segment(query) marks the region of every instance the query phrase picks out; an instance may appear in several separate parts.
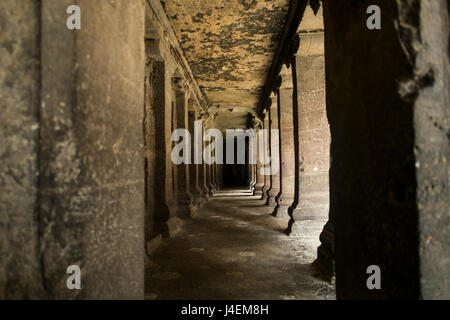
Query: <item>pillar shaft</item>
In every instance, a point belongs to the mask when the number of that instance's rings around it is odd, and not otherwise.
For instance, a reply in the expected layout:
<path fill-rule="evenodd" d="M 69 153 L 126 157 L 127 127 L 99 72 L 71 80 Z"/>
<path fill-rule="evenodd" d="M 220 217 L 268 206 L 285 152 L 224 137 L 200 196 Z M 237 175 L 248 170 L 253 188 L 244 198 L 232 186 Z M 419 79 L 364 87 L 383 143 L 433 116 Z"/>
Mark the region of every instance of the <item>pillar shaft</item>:
<path fill-rule="evenodd" d="M 272 93 L 271 98 L 271 105 L 269 111 L 269 126 L 271 130 L 269 136 L 270 143 L 269 146 L 270 150 L 270 155 L 272 162 L 276 162 L 280 165 L 280 135 L 276 136 L 272 135 L 272 129 L 279 130 L 279 116 L 278 118 L 279 110 L 278 108 L 279 100 L 278 90 L 277 93 Z M 271 187 L 268 191 L 268 197 L 265 205 L 276 206 L 276 200 L 280 193 L 280 176 L 281 172 L 280 168 L 276 168 L 278 169 L 270 175 L 270 183 Z"/>
<path fill-rule="evenodd" d="M 318 54 L 304 55 L 300 52 L 295 58 L 296 74 L 298 86 L 297 85 L 298 108 L 297 117 L 298 127 L 296 132 L 298 136 L 297 153 L 298 165 L 297 176 L 296 201 L 292 207 L 291 232 L 301 233 L 297 226 L 302 225 L 307 228 L 313 224 L 294 223 L 302 220 L 313 221 L 323 221 L 322 226 L 316 223 L 316 227 L 322 228 L 328 218 L 329 200 L 330 132 L 326 113 L 325 94 L 325 59 L 322 51 Z M 307 43 L 322 42 L 323 49 L 323 32 L 306 36 L 304 37 L 312 39 Z"/>
<path fill-rule="evenodd" d="M 255 142 L 257 145 L 257 149 L 258 151 L 256 156 L 257 162 L 255 166 L 255 176 L 256 180 L 255 187 L 255 195 L 260 196 L 262 197 L 264 185 L 264 179 L 265 179 L 262 168 L 264 167 L 264 164 L 260 162 L 259 155 L 259 154 L 264 152 L 264 150 L 259 150 L 260 148 L 260 144 L 261 144 L 259 140 L 261 138 L 262 140 L 263 136 L 259 134 L 258 133 L 258 128 Z"/>
<path fill-rule="evenodd" d="M 177 213 L 178 217 L 183 218 L 183 219 L 192 217 L 194 213 L 191 205 L 192 201 L 190 192 L 189 171 L 189 164 L 183 163 L 175 166 L 176 180 L 175 178 L 176 186 L 176 193 Z M 175 96 L 175 125 L 174 129 L 189 129 L 188 120 L 188 100 L 186 97 L 186 91 L 180 79 L 175 78 L 173 81 Z"/>
<path fill-rule="evenodd" d="M 194 123 L 196 119 L 195 111 L 192 110 L 188 112 L 188 117 L 189 131 L 191 135 L 191 163 L 189 166 L 189 189 L 191 196 L 191 207 L 193 212 L 202 205 L 202 195 L 200 191 L 198 186 L 199 178 L 199 165 L 195 164 L 194 153 L 195 153 L 194 146 L 195 142 L 194 131 Z M 189 102 L 192 103 L 192 101 Z"/>
<path fill-rule="evenodd" d="M 266 112 L 265 115 L 263 124 L 263 128 L 266 130 L 266 134 L 265 139 L 263 143 L 264 147 L 263 151 L 262 151 L 264 155 L 264 166 L 267 167 L 269 166 L 268 160 L 270 156 L 270 149 L 269 145 L 270 141 L 269 115 L 269 112 Z M 270 180 L 270 175 L 265 174 L 263 178 L 264 184 L 262 191 L 262 200 L 267 200 L 268 196 L 268 191 L 269 191 L 271 187 Z"/>
<path fill-rule="evenodd" d="M 280 147 L 281 157 L 281 193 L 277 200 L 277 205 L 273 213 L 274 216 L 288 218 L 288 209 L 292 204 L 294 199 L 295 177 L 295 164 L 294 133 L 293 110 L 293 95 L 292 72 L 291 68 L 284 66 L 280 74 L 282 82 L 279 92 L 279 111 L 280 139 L 281 143 Z"/>
<path fill-rule="evenodd" d="M 161 234 L 165 237 L 175 233 L 178 229 L 176 222 L 172 219 L 175 215 L 174 208 L 168 205 L 171 201 L 167 196 L 168 178 L 172 175 L 166 170 L 171 170 L 167 160 L 168 149 L 171 145 L 167 143 L 167 133 L 170 132 L 170 112 L 167 112 L 166 97 L 165 64 L 163 60 L 153 60 L 149 69 L 149 77 L 148 81 L 146 103 L 148 103 L 148 120 L 152 122 L 154 126 L 151 133 L 149 126 L 146 137 L 149 145 L 149 147 L 154 146 L 153 152 L 148 154 L 148 160 L 153 156 L 153 161 L 148 161 L 147 181 L 149 185 L 154 185 L 154 193 L 151 189 L 147 189 L 149 205 L 149 210 L 153 210 L 153 234 Z M 157 45 L 152 43 L 145 44 L 150 47 Z M 155 173 L 151 176 L 149 176 L 151 172 Z"/>

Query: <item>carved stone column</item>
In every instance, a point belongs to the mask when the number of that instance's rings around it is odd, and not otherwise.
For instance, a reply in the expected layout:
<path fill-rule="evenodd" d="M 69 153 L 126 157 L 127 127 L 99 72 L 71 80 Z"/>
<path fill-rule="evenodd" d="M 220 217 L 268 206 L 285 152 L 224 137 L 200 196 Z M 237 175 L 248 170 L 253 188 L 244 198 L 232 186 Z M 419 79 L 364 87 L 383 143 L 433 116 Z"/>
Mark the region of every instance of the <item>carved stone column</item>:
<path fill-rule="evenodd" d="M 199 127 L 199 125 L 197 124 L 199 132 L 198 133 L 199 137 L 192 136 L 192 140 L 194 143 L 194 139 L 197 139 L 196 143 L 199 149 L 199 159 L 197 159 L 197 164 L 194 165 L 196 172 L 196 185 L 195 187 L 199 196 L 200 207 L 204 204 L 207 199 L 205 196 L 203 185 L 204 187 L 204 169 L 203 152 L 202 154 L 203 148 L 203 126 L 201 123 Z M 202 119 L 197 110 L 196 110 L 194 115 L 197 122 L 202 120 Z M 193 147 L 194 153 L 193 152 L 194 157 L 192 159 L 194 164 L 195 158 L 195 150 Z M 194 134 L 195 131 L 195 127 L 191 133 Z"/>
<path fill-rule="evenodd" d="M 271 186 L 267 193 L 268 197 L 265 205 L 272 206 L 276 206 L 276 200 L 280 193 L 280 168 L 270 175 L 270 184 Z M 269 126 L 272 131 L 272 129 L 279 130 L 279 116 L 278 118 L 279 110 L 278 106 L 279 104 L 279 100 L 278 89 L 275 94 L 273 91 L 270 97 L 271 101 L 271 105 L 269 111 Z M 280 163 L 280 134 L 276 137 L 270 133 L 270 145 L 269 145 L 272 162 L 276 160 L 279 165 Z"/>
<path fill-rule="evenodd" d="M 177 212 L 177 216 L 184 219 L 193 217 L 195 213 L 191 205 L 192 201 L 190 192 L 189 173 L 189 164 L 183 164 L 175 165 L 176 177 L 176 190 Z M 188 120 L 188 100 L 186 96 L 186 89 L 183 82 L 180 78 L 173 78 L 172 83 L 175 94 L 175 107 L 176 125 L 174 129 L 189 129 Z"/>
<path fill-rule="evenodd" d="M 210 178 L 210 165 L 209 165 L 203 160 L 203 166 L 204 178 L 203 182 L 204 196 L 206 199 L 207 201 L 211 196 L 209 184 Z M 206 132 L 207 128 L 206 119 L 204 119 L 203 122 L 203 132 Z M 206 146 L 206 142 L 202 139 L 203 147 L 203 151 L 205 150 Z"/>
<path fill-rule="evenodd" d="M 254 192 L 256 183 L 255 169 L 255 165 L 251 163 L 249 160 L 247 169 L 248 171 L 248 178 L 249 188 L 252 193 Z M 250 150 L 250 148 L 247 149 Z"/>
<path fill-rule="evenodd" d="M 207 184 L 208 190 L 210 197 L 213 197 L 214 195 L 214 186 L 212 180 L 213 182 L 213 165 L 211 164 L 207 164 Z"/>
<path fill-rule="evenodd" d="M 263 138 L 263 136 L 259 134 L 259 130 L 263 129 L 262 127 L 262 123 L 263 122 L 258 119 L 259 122 L 256 131 L 255 130 L 256 135 L 255 139 L 257 154 L 255 155 L 257 162 L 255 166 L 255 179 L 256 177 L 255 190 L 254 195 L 262 197 L 264 185 L 264 178 L 265 180 L 264 172 L 262 169 L 264 166 L 264 164 L 260 162 L 260 153 L 264 153 L 264 150 L 260 150 L 261 141 L 259 140 Z"/>
<path fill-rule="evenodd" d="M 213 196 L 215 194 L 216 188 L 214 180 L 215 172 L 215 164 L 211 164 L 209 167 L 210 180 L 209 181 L 210 193 L 211 191 Z M 214 152 L 213 155 L 214 157 Z"/>
<path fill-rule="evenodd" d="M 216 163 L 214 166 L 215 166 L 215 174 L 214 179 L 215 177 L 215 183 L 216 191 L 221 189 L 220 175 L 221 165 Z"/>
<path fill-rule="evenodd" d="M 294 200 L 295 176 L 295 163 L 294 134 L 293 109 L 293 91 L 292 68 L 284 65 L 280 72 L 281 84 L 279 91 L 280 98 L 279 103 L 280 116 L 279 120 L 280 128 L 280 139 L 281 143 L 280 147 L 281 151 L 281 193 L 277 200 L 277 205 L 273 213 L 273 215 L 278 217 L 289 218 L 288 210 Z"/>
<path fill-rule="evenodd" d="M 171 128 L 170 110 L 167 110 L 166 97 L 165 62 L 161 59 L 150 60 L 147 90 L 146 104 L 148 112 L 148 119 L 152 118 L 153 129 L 147 127 L 146 135 L 148 143 L 154 145 L 154 151 L 149 156 L 154 156 L 153 161 L 149 161 L 148 165 L 153 167 L 154 169 L 147 171 L 155 173 L 151 177 L 147 176 L 148 184 L 154 184 L 153 191 L 147 189 L 147 192 L 152 192 L 154 196 L 153 200 L 153 204 L 149 204 L 153 213 L 153 233 L 156 235 L 160 234 L 165 237 L 173 235 L 179 230 L 179 226 L 175 218 L 176 213 L 173 206 L 169 206 L 170 200 L 167 196 L 167 176 L 169 176 L 168 170 L 172 170 L 167 161 L 168 147 L 170 150 L 170 139 L 167 135 Z M 147 51 L 153 50 L 159 44 L 155 41 L 146 41 Z M 149 201 L 153 199 L 149 196 Z"/>
<path fill-rule="evenodd" d="M 156 74 L 158 73 L 157 69 L 160 68 L 164 70 L 163 62 L 147 56 L 145 74 L 145 97 L 144 120 L 144 146 L 145 168 L 145 238 L 147 244 L 155 238 L 154 230 L 155 208 L 155 156 L 156 151 L 155 146 L 155 112 L 154 96 Z M 152 41 L 146 41 L 146 53 L 148 56 Z"/>
<path fill-rule="evenodd" d="M 330 131 L 326 113 L 325 94 L 325 63 L 323 45 L 323 32 L 301 35 L 301 45 L 293 63 L 296 68 L 297 83 L 301 85 L 297 86 L 298 108 L 297 116 L 298 126 L 297 130 L 298 138 L 297 154 L 298 160 L 297 180 L 299 185 L 296 189 L 297 202 L 291 208 L 290 232 L 300 232 L 299 227 L 301 225 L 307 228 L 314 227 L 320 227 L 320 231 L 327 220 L 329 207 Z M 322 225 L 310 221 L 323 221 Z M 303 220 L 305 223 L 295 223 Z M 309 234 L 316 230 L 309 230 Z"/>
<path fill-rule="evenodd" d="M 270 141 L 269 115 L 269 111 L 268 113 L 266 109 L 264 110 L 263 129 L 266 130 L 266 134 L 264 138 L 265 139 L 263 143 L 264 147 L 263 151 L 262 151 L 264 155 L 264 166 L 267 167 L 269 166 L 268 159 L 270 155 L 270 149 L 269 145 Z M 271 186 L 270 183 L 270 175 L 265 174 L 267 175 L 264 175 L 264 186 L 262 190 L 262 200 L 266 201 L 268 197 L 268 190 L 269 192 Z"/>
<path fill-rule="evenodd" d="M 189 101 L 191 107 L 188 113 L 188 117 L 189 131 L 191 135 L 191 163 L 189 166 L 189 189 L 191 196 L 192 201 L 191 202 L 191 211 L 195 211 L 202 205 L 201 198 L 201 194 L 198 188 L 198 173 L 197 171 L 198 165 L 195 164 L 194 157 L 194 132 L 195 112 L 192 107 L 192 100 Z"/>

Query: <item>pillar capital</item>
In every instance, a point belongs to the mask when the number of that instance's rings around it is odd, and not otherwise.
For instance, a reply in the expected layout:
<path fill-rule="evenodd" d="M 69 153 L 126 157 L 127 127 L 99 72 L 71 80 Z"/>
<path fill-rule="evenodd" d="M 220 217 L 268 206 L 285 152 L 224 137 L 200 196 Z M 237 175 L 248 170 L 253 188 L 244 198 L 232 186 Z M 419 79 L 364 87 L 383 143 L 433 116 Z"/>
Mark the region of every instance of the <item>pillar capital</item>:
<path fill-rule="evenodd" d="M 277 108 L 277 104 L 278 90 L 276 91 L 272 91 L 270 95 L 270 101 L 269 99 L 270 104 L 269 109 L 272 109 Z"/>
<path fill-rule="evenodd" d="M 281 84 L 280 89 L 293 89 L 292 69 L 291 66 L 284 64 L 280 72 L 279 78 L 280 76 L 281 80 Z"/>
<path fill-rule="evenodd" d="M 256 117 L 253 117 L 252 120 L 253 128 L 256 129 L 262 129 L 263 127 L 263 122 L 260 118 Z"/>
<path fill-rule="evenodd" d="M 302 55 L 300 56 L 323 55 L 324 53 L 324 30 L 320 30 L 315 32 L 301 32 L 297 34 L 300 38 L 300 44 L 297 51 L 295 55 L 297 56 Z"/>
<path fill-rule="evenodd" d="M 183 78 L 179 77 L 174 77 L 171 79 L 171 83 L 173 90 L 174 90 L 178 93 L 185 93 L 186 91 L 186 83 Z"/>

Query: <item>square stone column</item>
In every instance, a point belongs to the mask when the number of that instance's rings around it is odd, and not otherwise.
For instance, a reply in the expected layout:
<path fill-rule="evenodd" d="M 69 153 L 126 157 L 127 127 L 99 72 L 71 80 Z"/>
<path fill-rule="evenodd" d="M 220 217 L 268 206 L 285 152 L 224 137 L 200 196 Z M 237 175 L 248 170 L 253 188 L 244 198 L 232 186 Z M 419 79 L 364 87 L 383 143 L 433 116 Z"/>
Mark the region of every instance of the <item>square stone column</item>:
<path fill-rule="evenodd" d="M 258 133 L 259 128 L 256 131 L 256 137 L 255 142 L 257 145 L 257 149 L 258 151 L 256 156 L 257 164 L 253 167 L 255 167 L 255 181 L 256 179 L 254 195 L 259 196 L 262 198 L 264 185 L 265 177 L 263 173 L 264 173 L 262 169 L 265 165 L 259 161 L 259 154 L 264 152 L 264 150 L 259 150 L 260 148 L 260 144 L 261 144 L 259 140 L 261 138 L 262 140 L 262 134 L 261 137 Z"/>
<path fill-rule="evenodd" d="M 297 95 L 297 116 L 298 127 L 296 132 L 298 141 L 296 145 L 298 164 L 297 175 L 296 201 L 291 208 L 291 217 L 289 232 L 301 232 L 300 226 L 307 228 L 304 233 L 319 233 L 328 218 L 329 204 L 330 131 L 326 113 L 325 94 L 325 61 L 323 52 L 324 32 L 318 32 L 301 35 L 300 46 L 294 62 L 297 81 L 295 83 Z M 321 228 L 315 231 L 314 228 Z"/>
<path fill-rule="evenodd" d="M 199 164 L 196 164 L 198 177 L 198 182 L 197 187 L 201 196 L 201 201 L 203 205 L 206 201 L 207 201 L 209 197 L 205 188 L 205 163 L 203 157 L 204 144 L 203 139 L 203 132 L 204 134 L 203 125 L 203 121 L 201 116 L 196 110 L 196 120 L 198 121 L 202 121 L 200 130 L 202 131 L 200 137 L 199 135 L 197 143 L 200 147 L 202 152 L 198 155 L 200 155 L 200 159 L 198 159 Z"/>
<path fill-rule="evenodd" d="M 148 197 L 149 205 L 149 210 L 153 210 L 153 228 L 151 238 L 159 234 L 165 237 L 173 235 L 179 230 L 179 226 L 175 218 L 176 213 L 174 207 L 169 205 L 172 199 L 167 198 L 167 190 L 169 181 L 171 166 L 168 166 L 167 154 L 170 154 L 167 149 L 171 150 L 170 136 L 168 136 L 171 129 L 171 120 L 170 115 L 171 111 L 167 109 L 166 96 L 166 83 L 165 72 L 166 74 L 165 62 L 160 58 L 156 59 L 148 60 L 149 66 L 148 73 L 148 83 L 146 89 L 146 108 L 148 117 L 147 120 L 153 124 L 153 128 L 147 125 L 147 138 L 148 148 L 154 146 L 152 150 L 148 150 L 148 158 L 154 160 L 148 162 L 149 168 L 147 172 L 147 183 L 154 186 L 154 191 L 148 188 L 147 193 L 154 195 Z M 146 41 L 146 49 L 148 52 L 159 51 L 157 41 Z M 152 171 L 154 174 L 149 176 Z M 148 225 L 152 224 L 149 220 Z"/>
<path fill-rule="evenodd" d="M 281 191 L 280 195 L 277 199 L 277 205 L 274 210 L 273 215 L 277 217 L 290 218 L 288 211 L 294 200 L 295 176 L 295 163 L 294 134 L 293 107 L 294 96 L 293 95 L 292 68 L 283 65 L 281 72 L 280 70 L 281 84 L 279 91 L 279 111 L 280 139 L 281 143 L 280 147 L 281 157 Z"/>
<path fill-rule="evenodd" d="M 208 185 L 210 196 L 213 196 L 216 190 L 215 181 L 215 165 L 214 163 L 208 165 Z M 215 155 L 215 149 L 212 154 L 213 158 Z"/>
<path fill-rule="evenodd" d="M 213 182 L 213 165 L 211 164 L 207 164 L 207 186 L 210 197 L 213 197 L 214 195 L 214 186 L 212 180 Z"/>
<path fill-rule="evenodd" d="M 213 164 L 212 163 L 209 167 L 210 178 L 209 182 L 209 186 L 212 193 L 213 194 L 214 194 L 216 189 L 214 181 L 215 169 L 215 165 Z"/>
<path fill-rule="evenodd" d="M 336 294 L 338 299 L 447 299 L 450 295 L 450 240 L 449 236 L 450 196 L 449 164 L 450 160 L 449 134 L 450 130 L 449 85 L 449 20 L 448 1 L 380 1 L 382 26 L 380 30 L 370 30 L 361 25 L 367 18 L 367 1 L 324 1 L 327 110 L 331 134 L 330 203 L 330 218 L 335 228 L 335 258 Z M 378 265 L 382 289 L 368 290 L 369 266 Z"/>
<path fill-rule="evenodd" d="M 175 181 L 176 185 L 175 189 L 176 191 L 177 216 L 184 219 L 193 217 L 195 213 L 192 206 L 192 197 L 190 193 L 189 170 L 189 164 L 184 163 L 174 166 L 176 177 Z M 188 102 L 186 89 L 181 78 L 173 78 L 172 81 L 173 89 L 175 93 L 175 125 L 174 130 L 179 129 L 189 129 L 188 120 Z M 190 146 L 190 141 L 186 142 Z"/>
<path fill-rule="evenodd" d="M 280 163 L 280 134 L 276 137 L 272 135 L 272 129 L 279 130 L 279 116 L 278 118 L 279 110 L 278 106 L 279 104 L 279 99 L 278 90 L 272 93 L 270 97 L 271 101 L 271 105 L 269 111 L 269 125 L 270 131 L 269 138 L 270 142 L 269 146 L 270 150 L 270 156 L 272 160 L 276 159 L 277 163 Z M 278 170 L 270 175 L 270 188 L 267 193 L 268 197 L 267 198 L 266 205 L 271 206 L 276 206 L 276 200 L 280 193 L 280 167 Z"/>
<path fill-rule="evenodd" d="M 205 191 L 208 196 L 208 198 L 213 196 L 214 194 L 211 185 L 212 172 L 211 165 L 204 162 L 205 168 L 205 179 L 204 181 L 205 185 L 204 184 Z M 209 129 L 208 127 L 207 120 L 205 120 L 203 126 L 204 124 L 203 131 L 205 132 Z M 203 141 L 203 150 L 207 149 L 206 148 L 206 143 L 207 142 Z"/>
<path fill-rule="evenodd" d="M 198 187 L 198 179 L 199 173 L 198 171 L 199 165 L 195 164 L 194 153 L 195 152 L 194 147 L 195 142 L 194 129 L 194 124 L 196 117 L 194 109 L 188 112 L 188 120 L 189 130 L 191 137 L 191 163 L 189 166 L 189 189 L 191 196 L 191 211 L 194 212 L 202 205 L 202 195 Z M 191 109 L 193 101 L 189 99 L 190 109 Z"/>
<path fill-rule="evenodd" d="M 269 115 L 269 113 L 265 110 L 264 111 L 263 127 L 266 131 L 266 135 L 264 138 L 263 144 L 264 146 L 264 150 L 263 150 L 265 167 L 269 166 L 268 160 L 270 156 L 270 146 L 269 148 L 270 140 Z M 271 187 L 270 182 L 270 175 L 265 174 L 267 175 L 264 175 L 264 185 L 262 191 L 262 200 L 267 201 L 268 195 L 268 191 L 269 191 Z"/>
<path fill-rule="evenodd" d="M 202 124 L 198 125 L 197 130 L 199 130 L 199 136 L 195 138 L 195 125 L 193 121 L 192 126 L 191 136 L 193 143 L 192 149 L 193 151 L 192 163 L 196 173 L 195 176 L 195 187 L 196 191 L 194 192 L 191 191 L 192 194 L 196 194 L 198 198 L 198 206 L 203 206 L 206 200 L 204 194 L 203 185 L 204 179 L 203 156 L 202 152 L 203 144 L 202 142 L 203 138 L 203 129 Z M 193 120 L 197 122 L 201 121 L 201 117 L 198 111 L 194 109 L 194 118 Z M 199 159 L 197 159 L 197 163 L 195 163 L 195 151 L 194 146 L 196 142 L 199 149 Z M 194 140 L 197 139 L 197 141 Z"/>
<path fill-rule="evenodd" d="M 217 163 L 213 166 L 215 166 L 215 182 L 216 192 L 218 189 L 219 191 L 221 187 L 220 174 L 221 168 L 221 164 L 217 164 Z"/>

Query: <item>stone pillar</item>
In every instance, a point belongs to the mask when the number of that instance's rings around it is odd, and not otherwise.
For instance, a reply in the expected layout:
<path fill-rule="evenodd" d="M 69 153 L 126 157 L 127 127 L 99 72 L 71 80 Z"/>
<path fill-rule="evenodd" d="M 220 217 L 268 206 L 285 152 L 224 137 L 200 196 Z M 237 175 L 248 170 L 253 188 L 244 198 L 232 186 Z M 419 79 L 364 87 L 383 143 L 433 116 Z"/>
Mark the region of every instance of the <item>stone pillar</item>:
<path fill-rule="evenodd" d="M 217 189 L 216 185 L 215 184 L 215 175 L 216 167 L 214 163 L 210 165 L 210 188 L 212 195 L 214 195 Z M 215 152 L 212 154 L 215 155 Z"/>
<path fill-rule="evenodd" d="M 175 165 L 176 179 L 174 180 L 176 184 L 175 191 L 176 189 L 177 216 L 183 219 L 190 218 L 194 216 L 190 191 L 189 174 L 189 164 L 181 163 L 183 164 Z M 189 129 L 188 120 L 188 101 L 186 89 L 181 78 L 173 78 L 172 81 L 173 88 L 175 95 L 175 125 L 174 129 Z"/>
<path fill-rule="evenodd" d="M 153 127 L 154 159 L 154 173 L 151 177 L 147 176 L 148 185 L 154 185 L 154 198 L 149 197 L 149 201 L 153 199 L 153 203 L 152 207 L 154 224 L 153 233 L 156 235 L 160 234 L 165 237 L 173 235 L 179 230 L 179 226 L 176 220 L 174 207 L 168 205 L 171 201 L 167 197 L 167 184 L 169 175 L 167 169 L 171 170 L 171 166 L 167 166 L 167 148 L 171 147 L 167 134 L 171 128 L 171 122 L 170 113 L 166 109 L 166 99 L 165 62 L 162 60 L 153 60 L 149 72 L 148 89 L 152 91 L 147 92 L 149 121 L 154 115 Z M 156 47 L 160 44 L 147 41 L 147 47 Z M 151 139 L 151 135 L 146 138 Z M 153 155 L 149 153 L 149 158 Z"/>
<path fill-rule="evenodd" d="M 292 68 L 285 65 L 284 64 L 280 72 L 281 84 L 279 91 L 279 116 L 280 133 L 281 171 L 281 190 L 280 195 L 277 200 L 277 205 L 273 213 L 275 217 L 290 218 L 288 211 L 294 200 L 295 176 L 295 163 L 294 134 L 293 109 L 293 101 L 294 103 L 293 92 Z"/>
<path fill-rule="evenodd" d="M 255 142 L 257 145 L 257 149 L 258 151 L 256 155 L 257 163 L 254 167 L 255 167 L 255 177 L 256 179 L 254 196 L 261 196 L 262 199 L 264 184 L 264 180 L 265 178 L 263 170 L 261 170 L 264 166 L 264 164 L 259 161 L 259 154 L 264 152 L 262 151 L 264 150 L 259 150 L 260 146 L 260 140 L 259 142 L 260 137 L 262 140 L 263 136 L 258 134 L 258 130 L 257 128 Z"/>
<path fill-rule="evenodd" d="M 212 197 L 214 196 L 214 189 L 212 184 L 212 180 L 213 172 L 212 173 L 213 167 L 211 164 L 207 164 L 207 187 L 209 196 Z"/>
<path fill-rule="evenodd" d="M 276 200 L 280 193 L 280 182 L 281 168 L 277 168 L 279 169 L 270 175 L 270 184 L 271 186 L 267 193 L 268 197 L 267 198 L 266 205 L 271 206 L 276 206 Z M 270 97 L 271 101 L 271 105 L 269 111 L 269 126 L 272 131 L 272 129 L 279 130 L 279 116 L 278 118 L 279 110 L 278 106 L 279 104 L 279 100 L 278 89 L 275 94 L 273 91 Z M 280 135 L 276 137 L 272 135 L 271 131 L 269 137 L 270 142 L 269 146 L 270 150 L 270 156 L 273 163 L 274 159 L 280 164 Z"/>
<path fill-rule="evenodd" d="M 249 141 L 248 146 L 248 151 L 247 153 L 249 161 L 249 173 L 250 189 L 254 194 L 257 181 L 256 172 L 256 168 L 257 164 L 255 163 L 256 155 L 253 154 L 255 146 L 255 144 L 257 148 L 257 138 L 252 131 L 252 135 Z"/>
<path fill-rule="evenodd" d="M 145 92 L 144 125 L 144 142 L 145 176 L 145 239 L 147 243 L 155 237 L 154 230 L 155 194 L 155 155 L 156 151 L 155 144 L 155 123 L 154 102 L 155 71 L 158 69 L 158 64 L 162 64 L 163 62 L 147 56 L 145 75 Z M 146 54 L 149 55 L 154 41 L 146 40 Z M 163 65 L 159 67 L 164 71 Z"/>
<path fill-rule="evenodd" d="M 202 187 L 204 192 L 204 197 L 207 201 L 210 197 L 210 194 L 208 184 L 209 169 L 209 165 L 205 163 L 203 163 L 202 167 L 203 175 L 203 179 L 202 183 L 203 183 Z"/>
<path fill-rule="evenodd" d="M 209 197 L 213 196 L 212 190 L 210 184 L 211 186 L 211 165 L 208 164 L 204 161 L 205 178 L 204 183 L 204 187 L 206 195 Z M 208 120 L 205 120 L 203 124 L 203 131 L 205 132 L 209 129 L 207 123 Z M 205 150 L 207 145 L 205 141 L 203 141 L 203 151 Z"/>
<path fill-rule="evenodd" d="M 209 165 L 203 160 L 202 164 L 203 163 L 202 167 L 203 175 L 202 187 L 204 191 L 204 196 L 207 201 L 210 197 L 209 186 Z M 206 121 L 207 120 L 203 120 L 203 133 L 207 130 Z M 204 152 L 206 146 L 206 142 L 205 142 L 202 137 L 203 150 L 202 148 L 203 151 Z M 203 157 L 203 152 L 202 154 Z"/>
<path fill-rule="evenodd" d="M 190 106 L 190 110 L 188 113 L 188 117 L 189 131 L 191 135 L 191 163 L 189 166 L 189 189 L 191 196 L 191 212 L 195 212 L 202 204 L 202 195 L 198 187 L 198 174 L 199 176 L 198 167 L 199 165 L 195 164 L 194 153 L 195 152 L 194 147 L 194 123 L 196 118 L 195 113 L 192 106 L 193 102 L 192 100 L 189 100 Z"/>
<path fill-rule="evenodd" d="M 213 164 L 207 164 L 208 175 L 206 176 L 208 177 L 207 184 L 209 194 L 212 198 L 212 195 L 213 197 L 216 190 L 214 175 L 215 177 L 215 163 L 211 163 Z M 207 122 L 208 122 L 208 129 L 213 129 L 214 127 L 214 122 L 212 118 L 210 117 Z M 212 152 L 211 156 L 215 158 L 216 152 L 215 148 Z M 213 143 L 213 139 L 212 141 L 208 143 Z"/>
<path fill-rule="evenodd" d="M 327 108 L 331 134 L 330 200 L 330 220 L 335 230 L 336 293 L 338 299 L 448 299 L 450 293 L 449 260 L 450 244 L 448 228 L 450 199 L 449 168 L 450 159 L 449 136 L 449 27 L 448 1 L 418 1 L 380 1 L 382 20 L 381 30 L 370 30 L 360 25 L 367 19 L 367 3 L 354 1 L 324 1 Z M 379 267 L 381 278 L 381 290 L 367 289 L 368 268 L 371 264 Z"/>
<path fill-rule="evenodd" d="M 268 163 L 268 159 L 270 156 L 270 149 L 269 145 L 270 141 L 269 115 L 269 113 L 265 108 L 264 111 L 263 127 L 266 131 L 266 135 L 264 138 L 263 146 L 264 162 L 264 166 L 267 167 L 271 164 Z M 270 183 L 270 175 L 266 174 L 263 179 L 264 181 L 264 186 L 262 190 L 262 196 L 261 200 L 267 201 L 268 195 L 268 190 L 269 192 L 271 186 Z"/>
<path fill-rule="evenodd" d="M 220 171 L 221 165 L 216 163 L 214 166 L 215 166 L 215 184 L 216 190 L 220 190 L 221 186 L 220 185 Z"/>
<path fill-rule="evenodd" d="M 196 164 L 198 179 L 197 188 L 199 192 L 201 195 L 201 202 L 202 206 L 208 199 L 208 196 L 206 192 L 204 187 L 205 185 L 205 165 L 203 157 L 204 144 L 203 139 L 203 124 L 202 122 L 201 127 L 202 132 L 198 142 L 197 140 L 198 145 L 199 143 L 199 148 L 201 148 L 200 159 L 198 159 L 199 164 Z M 202 118 L 200 114 L 196 110 L 196 120 L 198 121 L 202 121 Z"/>
<path fill-rule="evenodd" d="M 330 131 L 326 113 L 325 94 L 325 65 L 323 45 L 324 39 L 324 32 L 302 34 L 300 41 L 300 47 L 295 57 L 294 63 L 297 80 L 294 84 L 300 84 L 296 86 L 297 96 L 297 117 L 298 125 L 297 130 L 298 138 L 297 149 L 298 169 L 296 170 L 298 187 L 296 191 L 296 201 L 291 208 L 291 219 L 288 232 L 299 232 L 299 225 L 309 229 L 306 233 L 312 236 L 315 233 L 319 234 L 328 218 L 329 204 Z"/>
<path fill-rule="evenodd" d="M 145 26 L 145 8 L 142 2 L 122 1 L 113 7 L 108 2 L 76 1 L 82 9 L 82 30 L 68 31 L 65 25 L 67 7 L 74 1 L 0 1 L 1 22 L 0 43 L 0 110 L 0 299 L 62 299 L 142 299 L 144 291 L 144 259 L 145 171 L 143 123 L 144 118 Z M 68 290 L 66 283 L 68 278 L 67 267 L 74 264 L 81 267 L 81 290 Z M 118 33 L 122 45 L 118 45 Z"/>

